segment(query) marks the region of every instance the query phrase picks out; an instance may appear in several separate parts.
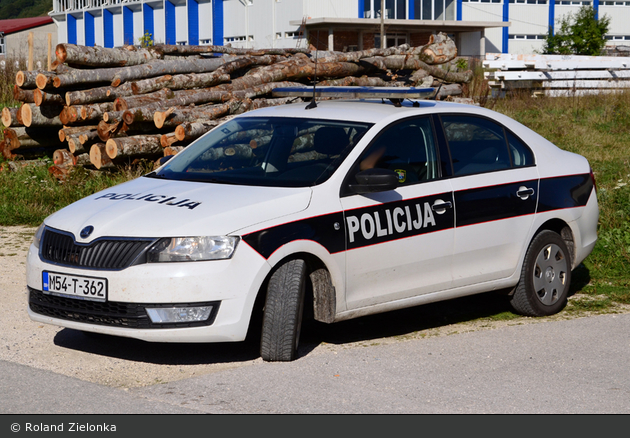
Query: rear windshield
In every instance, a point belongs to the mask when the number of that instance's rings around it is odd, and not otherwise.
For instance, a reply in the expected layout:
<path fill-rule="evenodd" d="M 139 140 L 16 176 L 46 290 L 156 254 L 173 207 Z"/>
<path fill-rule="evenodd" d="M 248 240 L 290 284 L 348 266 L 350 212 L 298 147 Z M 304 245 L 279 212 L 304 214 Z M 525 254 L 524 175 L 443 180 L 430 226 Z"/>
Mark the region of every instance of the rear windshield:
<path fill-rule="evenodd" d="M 328 179 L 372 124 L 363 123 L 295 118 L 270 118 L 249 117 L 235 119 L 216 128 L 183 150 L 158 171 L 147 176 L 177 180 L 283 187 L 306 187 L 319 184 Z"/>

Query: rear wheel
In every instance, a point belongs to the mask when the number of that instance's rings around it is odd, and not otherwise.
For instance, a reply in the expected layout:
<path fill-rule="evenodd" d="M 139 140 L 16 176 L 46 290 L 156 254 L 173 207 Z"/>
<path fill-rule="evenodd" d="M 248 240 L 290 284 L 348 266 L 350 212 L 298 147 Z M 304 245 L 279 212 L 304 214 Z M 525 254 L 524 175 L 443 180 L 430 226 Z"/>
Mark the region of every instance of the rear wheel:
<path fill-rule="evenodd" d="M 545 230 L 538 234 L 531 243 L 526 255 L 518 285 L 511 299 L 511 305 L 518 313 L 529 316 L 545 316 L 557 313 L 566 306 L 571 277 L 571 265 L 570 254 L 564 240 L 556 232 Z"/>
<path fill-rule="evenodd" d="M 297 349 L 299 342 L 304 306 L 304 299 L 306 283 L 306 262 L 301 259 L 294 259 L 287 262 L 280 266 L 272 275 L 269 281 L 263 319 L 261 342 L 261 355 L 264 361 L 293 361 L 297 356 Z"/>

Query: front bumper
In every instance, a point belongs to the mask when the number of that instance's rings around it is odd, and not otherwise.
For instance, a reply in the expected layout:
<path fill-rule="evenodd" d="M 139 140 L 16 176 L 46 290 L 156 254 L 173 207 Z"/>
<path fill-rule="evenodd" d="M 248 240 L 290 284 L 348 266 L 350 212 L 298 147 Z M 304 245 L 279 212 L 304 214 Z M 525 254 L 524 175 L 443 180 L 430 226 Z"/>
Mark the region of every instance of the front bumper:
<path fill-rule="evenodd" d="M 27 284 L 29 292 L 29 317 L 35 321 L 85 331 L 134 338 L 154 342 L 229 342 L 245 340 L 255 298 L 269 270 L 269 264 L 247 245 L 241 245 L 232 259 L 215 261 L 147 264 L 138 265 L 119 271 L 88 270 L 55 265 L 41 261 L 36 247 L 31 246 L 27 258 Z M 52 296 L 42 293 L 42 274 L 45 270 L 74 275 L 108 278 L 108 298 L 106 303 Z M 216 306 L 207 322 L 153 324 L 146 314 L 145 307 L 168 306 L 200 306 L 209 304 Z"/>

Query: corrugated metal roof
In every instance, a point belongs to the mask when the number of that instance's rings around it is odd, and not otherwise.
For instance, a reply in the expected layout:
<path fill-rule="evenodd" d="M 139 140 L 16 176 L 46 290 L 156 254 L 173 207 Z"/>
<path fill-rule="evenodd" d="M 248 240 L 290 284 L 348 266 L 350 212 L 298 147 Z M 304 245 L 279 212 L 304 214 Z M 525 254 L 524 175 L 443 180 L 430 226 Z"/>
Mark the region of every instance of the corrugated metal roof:
<path fill-rule="evenodd" d="M 44 17 L 40 17 L 24 18 L 14 19 L 0 20 L 0 32 L 5 34 L 5 35 L 28 29 L 48 24 L 53 23 L 53 18 L 46 16 Z"/>

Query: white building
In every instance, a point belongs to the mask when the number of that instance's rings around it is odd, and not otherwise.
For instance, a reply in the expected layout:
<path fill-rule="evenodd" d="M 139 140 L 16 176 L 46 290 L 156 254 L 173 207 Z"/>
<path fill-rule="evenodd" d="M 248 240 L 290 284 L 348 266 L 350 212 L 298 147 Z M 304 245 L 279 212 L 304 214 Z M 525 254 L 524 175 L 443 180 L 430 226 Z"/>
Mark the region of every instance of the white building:
<path fill-rule="evenodd" d="M 53 11 L 49 14 L 57 24 L 59 41 L 91 46 L 112 47 L 138 43 L 147 32 L 155 43 L 202 45 L 207 44 L 254 48 L 306 47 L 307 42 L 326 50 L 359 50 L 380 46 L 381 0 L 53 0 Z M 581 5 L 593 5 L 601 15 L 605 14 L 612 18 L 608 38 L 613 43 L 623 43 L 630 40 L 630 1 L 570 0 L 386 0 L 383 18 L 387 46 L 402 44 L 421 45 L 426 43 L 430 34 L 442 31 L 452 36 L 457 43 L 460 55 L 481 55 L 487 52 L 528 53 L 541 49 L 549 28 L 556 26 L 560 18 L 570 12 L 575 13 Z"/>

